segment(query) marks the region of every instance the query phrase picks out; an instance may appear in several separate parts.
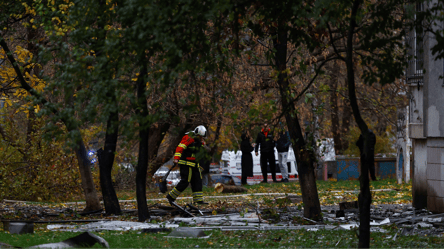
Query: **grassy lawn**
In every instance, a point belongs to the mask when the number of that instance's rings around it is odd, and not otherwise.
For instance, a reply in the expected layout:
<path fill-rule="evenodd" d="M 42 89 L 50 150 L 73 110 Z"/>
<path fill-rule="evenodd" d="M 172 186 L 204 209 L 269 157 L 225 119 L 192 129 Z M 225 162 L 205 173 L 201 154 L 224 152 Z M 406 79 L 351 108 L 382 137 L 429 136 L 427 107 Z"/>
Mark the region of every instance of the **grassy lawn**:
<path fill-rule="evenodd" d="M 95 234 L 107 240 L 111 248 L 213 248 L 294 248 L 298 247 L 311 248 L 329 248 L 336 247 L 341 248 L 358 247 L 358 241 L 355 230 L 321 230 L 315 231 L 297 230 L 261 231 L 227 231 L 213 230 L 204 232 L 211 237 L 205 239 L 187 238 L 165 238 L 169 233 L 144 234 L 134 231 L 127 231 L 123 232 L 115 231 L 96 232 Z M 405 248 L 442 248 L 444 245 L 444 238 L 440 237 L 414 236 L 401 236 L 397 235 L 395 240 L 393 239 L 399 230 L 394 227 L 386 226 L 388 233 L 371 233 L 371 247 L 386 248 L 390 247 Z M 47 243 L 59 242 L 79 234 L 70 232 L 57 232 L 39 230 L 34 233 L 36 234 L 14 235 L 0 231 L 0 241 L 15 246 L 25 247 Z M 98 243 L 93 247 L 100 247 Z"/>
<path fill-rule="evenodd" d="M 345 248 L 358 246 L 357 231 L 336 229 L 332 230 L 307 231 L 301 230 L 259 231 L 226 231 L 214 230 L 205 232 L 211 238 L 203 239 L 193 239 L 165 238 L 168 233 L 142 234 L 138 231 L 115 231 L 93 232 L 108 241 L 111 248 L 195 248 L 199 247 L 212 248 L 283 248 L 294 247 L 329 248 L 334 247 Z M 280 193 L 301 195 L 299 181 L 285 183 L 272 183 L 247 186 L 247 193 L 226 194 L 216 193 L 213 188 L 204 188 L 204 197 L 210 204 L 207 208 L 217 210 L 228 208 L 243 208 L 256 205 L 260 202 L 262 208 L 278 206 L 274 196 L 261 195 L 256 196 L 252 193 Z M 374 232 L 371 236 L 371 247 L 385 248 L 390 247 L 415 248 L 432 247 L 439 248 L 444 246 L 444 238 L 435 236 L 400 236 L 400 228 L 393 225 L 380 227 L 387 231 L 386 233 Z M 59 242 L 75 236 L 80 233 L 48 231 L 45 224 L 35 224 L 35 234 L 12 235 L 0 228 L 0 241 L 15 246 L 24 247 L 47 243 Z M 373 205 L 382 204 L 388 204 L 411 203 L 411 184 L 397 184 L 396 180 L 389 179 L 371 182 Z M 357 200 L 359 185 L 359 181 L 318 181 L 317 186 L 321 205 L 336 205 L 340 202 Z M 117 191 L 119 199 L 126 200 L 135 200 L 135 191 Z M 147 199 L 162 198 L 166 195 L 155 190 L 147 193 Z M 134 201 L 123 204 L 122 208 L 137 208 Z M 237 198 L 208 198 L 212 196 L 232 196 L 234 195 L 245 195 Z M 136 221 L 135 217 L 124 215 L 116 219 Z M 192 196 L 189 187 L 180 197 L 187 197 Z M 161 203 L 166 205 L 166 200 L 149 201 L 149 204 Z M 180 199 L 179 203 L 184 204 L 191 201 L 188 199 Z M 54 206 L 61 205 L 67 205 L 53 203 Z M 100 247 L 97 243 L 94 247 Z"/>
<path fill-rule="evenodd" d="M 252 195 L 245 197 L 221 199 L 222 198 L 204 198 L 211 196 L 230 196 L 243 194 L 266 193 L 280 193 L 301 195 L 301 190 L 299 181 L 284 183 L 274 183 L 250 185 L 246 186 L 248 192 L 232 194 L 228 193 L 216 193 L 212 187 L 203 187 L 204 199 L 212 205 L 219 205 L 224 202 L 242 203 L 246 204 L 259 202 L 266 206 L 271 206 L 275 205 L 274 201 L 274 197 L 266 196 L 256 196 Z M 348 181 L 317 181 L 318 192 L 321 205 L 336 205 L 341 202 L 348 201 L 353 201 L 357 200 L 359 189 L 359 181 L 354 180 Z M 372 196 L 373 204 L 390 204 L 411 203 L 412 199 L 411 192 L 411 184 L 397 184 L 396 179 L 385 179 L 374 182 L 370 182 L 372 191 Z M 118 198 L 121 200 L 136 200 L 135 191 L 117 191 Z M 166 194 L 162 194 L 156 189 L 147 192 L 147 199 L 153 199 L 164 198 Z M 179 197 L 191 197 L 191 189 L 187 188 Z M 183 200 L 179 199 L 177 203 L 184 204 L 191 201 L 188 199 Z M 152 201 L 148 204 L 153 204 L 158 203 L 159 201 Z M 166 205 L 166 200 L 161 202 Z M 389 191 L 378 191 L 380 190 L 391 190 Z"/>

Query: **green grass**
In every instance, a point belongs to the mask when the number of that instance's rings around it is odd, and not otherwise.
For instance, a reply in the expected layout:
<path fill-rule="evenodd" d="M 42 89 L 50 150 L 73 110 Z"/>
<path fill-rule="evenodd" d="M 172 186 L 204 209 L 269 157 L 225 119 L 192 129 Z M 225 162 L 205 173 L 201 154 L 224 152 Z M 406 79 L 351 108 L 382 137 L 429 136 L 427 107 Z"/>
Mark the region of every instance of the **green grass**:
<path fill-rule="evenodd" d="M 301 190 L 299 181 L 284 183 L 276 183 L 260 184 L 245 186 L 248 191 L 244 193 L 218 193 L 211 187 L 203 187 L 204 199 L 211 204 L 210 207 L 220 206 L 226 208 L 236 206 L 246 206 L 255 204 L 259 202 L 264 205 L 271 207 L 276 205 L 274 201 L 274 196 L 255 196 L 251 195 L 246 198 L 205 198 L 208 196 L 228 196 L 244 194 L 265 193 L 284 193 L 288 194 L 301 195 Z M 317 181 L 317 189 L 321 205 L 336 205 L 341 202 L 350 201 L 356 201 L 360 187 L 360 183 L 356 180 L 342 181 L 330 181 Z M 382 189 L 390 189 L 393 191 L 372 191 L 372 204 L 390 204 L 411 203 L 412 199 L 411 190 L 411 183 L 397 184 L 396 179 L 385 179 L 374 182 L 370 182 L 371 189 L 375 190 Z M 132 190 L 116 190 L 119 200 L 133 200 L 127 203 L 121 208 L 137 208 L 136 201 L 136 193 Z M 155 199 L 164 198 L 166 194 L 162 194 L 156 189 L 147 189 L 147 199 Z M 192 195 L 191 188 L 187 188 L 179 197 L 189 197 Z M 157 203 L 168 205 L 166 199 L 162 201 L 148 201 L 148 205 L 153 205 Z M 177 203 L 182 204 L 189 203 L 191 199 L 179 199 Z"/>
<path fill-rule="evenodd" d="M 345 248 L 358 246 L 357 231 L 349 231 L 337 229 L 316 231 L 298 230 L 264 231 L 223 231 L 218 230 L 206 231 L 207 235 L 211 234 L 209 239 L 193 239 L 165 238 L 168 233 L 148 234 L 141 234 L 137 231 L 107 231 L 94 233 L 107 240 L 111 248 L 194 248 L 198 247 L 203 248 L 283 248 L 294 247 L 329 248 L 334 247 Z M 262 208 L 278 206 L 273 196 L 252 196 L 248 194 L 255 193 L 274 193 L 301 194 L 299 182 L 290 182 L 288 183 L 275 183 L 247 186 L 247 193 L 225 194 L 216 193 L 213 188 L 203 188 L 204 196 L 211 196 L 247 194 L 247 196 L 238 198 L 206 198 L 211 204 L 207 207 L 219 212 L 232 208 L 244 210 L 256 207 L 259 201 Z M 444 247 L 444 238 L 436 236 L 400 236 L 400 229 L 393 225 L 383 227 L 388 233 L 371 233 L 371 247 L 386 248 L 390 247 L 415 248 L 433 247 L 437 248 Z M 318 181 L 317 186 L 321 205 L 335 205 L 343 201 L 357 200 L 359 188 L 359 181 Z M 25 247 L 46 243 L 59 242 L 79 234 L 79 233 L 47 231 L 45 225 L 36 225 L 35 234 L 12 235 L 0 229 L 0 241 L 15 246 Z M 411 203 L 411 184 L 398 184 L 392 179 L 386 179 L 371 183 L 371 189 L 392 189 L 392 191 L 372 191 L 373 204 L 388 203 Z M 131 191 L 119 192 L 124 199 L 135 199 L 135 193 Z M 160 194 L 155 190 L 147 193 L 147 198 L 163 198 L 165 194 Z M 120 219 L 137 221 L 135 216 L 119 216 Z M 191 197 L 191 191 L 189 187 L 180 197 Z M 189 203 L 190 199 L 177 201 L 181 204 Z M 149 201 L 149 205 L 157 203 L 159 201 Z M 136 202 L 128 204 L 136 208 Z M 391 239 L 397 234 L 396 240 Z M 161 201 L 164 205 L 167 201 Z M 98 243 L 95 247 L 99 247 Z"/>
<path fill-rule="evenodd" d="M 248 190 L 248 193 L 271 193 L 282 192 L 301 193 L 299 181 L 293 181 L 286 183 L 274 183 L 250 185 L 243 186 Z M 316 181 L 318 192 L 341 190 L 348 191 L 359 190 L 360 184 L 358 180 L 338 181 L 328 180 L 330 181 Z M 371 180 L 370 184 L 372 189 L 394 189 L 411 190 L 411 183 L 396 184 L 396 179 L 385 179 L 373 182 Z M 135 190 L 117 190 L 118 199 L 134 199 L 136 196 Z M 165 194 L 159 194 L 158 189 L 147 189 L 147 198 L 151 199 L 164 197 Z M 229 193 L 216 193 L 212 187 L 203 187 L 203 191 L 205 196 L 224 195 L 233 195 Z M 187 188 L 182 194 L 181 196 L 189 196 L 191 193 L 191 189 Z"/>
<path fill-rule="evenodd" d="M 328 230 L 308 231 L 304 229 L 302 230 L 258 231 L 222 231 L 218 230 L 204 231 L 210 238 L 206 239 L 186 238 L 188 239 L 176 238 L 165 238 L 169 233 L 142 234 L 137 231 L 127 231 L 121 232 L 115 231 L 95 232 L 95 234 L 107 240 L 111 248 L 197 248 L 293 248 L 297 247 L 312 248 L 329 248 L 336 247 L 341 248 L 358 247 L 358 241 L 355 230 Z M 385 233 L 376 232 L 371 234 L 371 247 L 384 248 L 392 247 L 411 248 L 440 248 L 444 247 L 444 238 L 440 237 L 424 236 L 399 236 L 399 230 L 395 227 L 382 227 L 389 231 Z M 34 234 L 14 235 L 0 231 L 0 241 L 15 246 L 26 247 L 41 244 L 59 242 L 81 233 L 64 232 L 38 231 Z M 395 241 L 393 238 L 398 231 L 398 234 Z M 97 243 L 94 248 L 100 247 Z"/>

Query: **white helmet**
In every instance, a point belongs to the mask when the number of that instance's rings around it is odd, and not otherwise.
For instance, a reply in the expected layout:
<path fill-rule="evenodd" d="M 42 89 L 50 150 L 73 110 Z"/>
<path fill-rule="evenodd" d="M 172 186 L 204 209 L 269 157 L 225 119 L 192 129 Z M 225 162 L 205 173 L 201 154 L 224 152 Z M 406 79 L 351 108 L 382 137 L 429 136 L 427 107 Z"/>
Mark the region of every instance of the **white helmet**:
<path fill-rule="evenodd" d="M 199 135 L 203 137 L 206 137 L 207 132 L 206 128 L 202 125 L 197 126 L 194 130 L 194 133 L 197 135 Z"/>

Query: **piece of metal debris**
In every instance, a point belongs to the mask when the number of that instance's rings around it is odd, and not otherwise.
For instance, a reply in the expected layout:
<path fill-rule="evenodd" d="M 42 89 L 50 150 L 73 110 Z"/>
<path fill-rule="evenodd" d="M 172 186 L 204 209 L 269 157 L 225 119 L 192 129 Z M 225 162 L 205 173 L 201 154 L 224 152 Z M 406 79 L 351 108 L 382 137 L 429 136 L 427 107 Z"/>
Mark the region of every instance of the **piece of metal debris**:
<path fill-rule="evenodd" d="M 50 248 L 54 249 L 65 248 L 89 248 L 93 246 L 97 243 L 101 245 L 101 246 L 105 248 L 109 248 L 109 245 L 107 241 L 99 236 L 96 235 L 89 232 L 85 232 L 77 236 L 58 243 L 52 243 L 37 245 L 29 247 L 28 246 L 29 249 L 34 248 Z"/>
<path fill-rule="evenodd" d="M 34 233 L 34 223 L 32 222 L 19 222 L 3 221 L 4 231 L 8 231 L 11 234 L 21 234 Z"/>
<path fill-rule="evenodd" d="M 59 224 L 49 225 L 47 227 L 48 230 L 69 231 L 74 232 L 97 231 L 110 230 L 117 231 L 140 230 L 144 229 L 165 227 L 166 228 L 176 228 L 180 226 L 177 224 L 168 224 L 170 223 L 162 224 L 154 224 L 138 222 L 118 221 L 108 221 L 104 222 L 102 221 L 100 222 L 96 222 L 79 226 L 77 225 L 63 225 Z"/>
<path fill-rule="evenodd" d="M 167 236 L 164 237 L 171 238 L 208 238 L 211 236 L 207 236 L 204 231 L 198 229 L 187 227 L 180 227 L 176 229 Z"/>

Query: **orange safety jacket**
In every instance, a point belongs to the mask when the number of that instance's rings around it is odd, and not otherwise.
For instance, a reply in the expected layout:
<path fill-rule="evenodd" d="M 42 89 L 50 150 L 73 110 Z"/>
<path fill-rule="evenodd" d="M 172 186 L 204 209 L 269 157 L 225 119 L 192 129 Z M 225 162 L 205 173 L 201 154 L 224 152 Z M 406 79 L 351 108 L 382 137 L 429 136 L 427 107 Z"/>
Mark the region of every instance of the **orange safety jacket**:
<path fill-rule="evenodd" d="M 179 144 L 176 149 L 174 156 L 174 160 L 179 160 L 179 164 L 187 165 L 192 167 L 196 166 L 196 159 L 195 155 L 204 144 L 204 142 L 197 138 L 196 137 L 193 132 L 190 132 L 184 136 Z"/>

